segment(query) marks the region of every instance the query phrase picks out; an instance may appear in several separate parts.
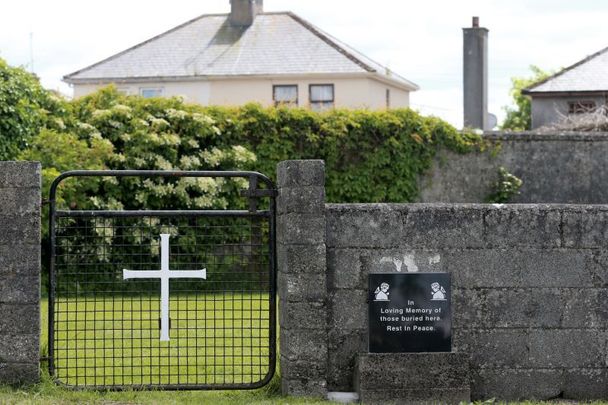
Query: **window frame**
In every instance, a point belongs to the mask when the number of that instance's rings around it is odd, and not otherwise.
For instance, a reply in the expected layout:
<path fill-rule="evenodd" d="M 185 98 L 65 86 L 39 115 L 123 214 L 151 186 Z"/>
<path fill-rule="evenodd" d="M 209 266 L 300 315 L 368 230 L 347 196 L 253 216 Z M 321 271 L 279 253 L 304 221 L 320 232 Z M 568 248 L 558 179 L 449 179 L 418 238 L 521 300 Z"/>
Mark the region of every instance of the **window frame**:
<path fill-rule="evenodd" d="M 311 83 L 313 84 L 309 84 L 309 105 L 312 110 L 312 105 L 320 105 L 324 107 L 326 103 L 331 103 L 330 109 L 335 107 L 335 85 L 332 83 Z M 316 86 L 321 87 L 326 86 L 330 86 L 332 89 L 332 96 L 331 100 L 315 101 L 312 100 L 312 88 Z M 322 111 L 326 109 L 320 109 L 322 110 L 318 110 L 318 111 Z"/>
<path fill-rule="evenodd" d="M 274 105 L 275 106 L 281 106 L 279 105 L 288 106 L 299 106 L 299 86 L 296 84 L 280 84 L 276 85 L 273 85 L 272 90 L 272 97 Z M 277 89 L 278 88 L 295 88 L 296 92 L 295 94 L 296 94 L 295 102 L 291 102 L 279 101 L 276 100 L 276 96 L 275 89 Z"/>
<path fill-rule="evenodd" d="M 139 95 L 142 97 L 147 98 L 162 97 L 164 94 L 164 88 L 162 87 L 140 87 L 139 90 Z M 144 91 L 150 91 L 150 90 L 154 91 L 158 91 L 158 95 L 147 97 L 143 95 Z"/>
<path fill-rule="evenodd" d="M 568 101 L 568 115 L 574 115 L 592 113 L 598 108 L 596 100 L 583 99 L 579 99 L 581 100 Z"/>

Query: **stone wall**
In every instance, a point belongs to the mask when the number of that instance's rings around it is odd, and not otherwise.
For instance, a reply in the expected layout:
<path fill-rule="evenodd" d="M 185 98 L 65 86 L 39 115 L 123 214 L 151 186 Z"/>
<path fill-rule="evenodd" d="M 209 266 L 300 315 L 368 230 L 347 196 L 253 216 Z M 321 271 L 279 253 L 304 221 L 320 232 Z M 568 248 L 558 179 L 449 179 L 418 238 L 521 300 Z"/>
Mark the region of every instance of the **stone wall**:
<path fill-rule="evenodd" d="M 449 272 L 452 278 L 453 351 L 468 356 L 471 370 L 471 398 L 475 400 L 493 398 L 505 399 L 566 397 L 575 399 L 608 398 L 608 207 L 587 205 L 377 204 L 323 204 L 320 162 L 283 162 L 279 168 L 279 293 L 281 297 L 281 365 L 285 394 L 316 395 L 328 391 L 352 391 L 357 354 L 367 353 L 367 275 L 376 272 Z"/>
<path fill-rule="evenodd" d="M 0 162 L 0 343 L 0 383 L 30 383 L 39 380 L 40 288 L 40 208 L 41 204 L 40 183 L 40 164 L 27 162 Z"/>
<path fill-rule="evenodd" d="M 401 261 L 400 271 L 448 272 L 453 275 L 453 351 L 469 354 L 472 378 L 471 395 L 473 400 L 496 397 L 502 399 L 567 397 L 577 399 L 608 398 L 608 240 L 608 208 L 593 206 L 560 206 L 518 205 L 498 207 L 486 205 L 439 205 L 435 204 L 379 205 L 327 205 L 328 286 L 330 317 L 328 331 L 329 362 L 328 369 L 328 390 L 351 390 L 356 354 L 367 352 L 367 274 L 375 272 L 396 272 Z"/>
<path fill-rule="evenodd" d="M 455 153 L 444 151 L 439 153 L 431 170 L 420 182 L 421 193 L 419 202 L 483 202 L 490 193 L 490 184 L 497 180 L 498 168 L 502 166 L 523 180 L 521 195 L 513 199 L 513 202 L 526 203 L 552 203 L 603 204 L 608 203 L 608 141 L 608 134 L 576 133 L 562 134 L 508 133 L 485 133 L 484 138 L 489 145 L 485 152 L 460 155 Z"/>

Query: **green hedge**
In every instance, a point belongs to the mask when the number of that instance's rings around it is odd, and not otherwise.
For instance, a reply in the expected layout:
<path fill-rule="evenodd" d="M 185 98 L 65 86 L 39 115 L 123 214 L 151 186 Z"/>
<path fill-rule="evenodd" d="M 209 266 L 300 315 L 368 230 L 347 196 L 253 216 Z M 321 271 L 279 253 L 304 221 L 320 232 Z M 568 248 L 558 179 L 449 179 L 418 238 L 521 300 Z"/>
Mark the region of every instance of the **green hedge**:
<path fill-rule="evenodd" d="M 254 103 L 239 108 L 207 107 L 186 104 L 178 99 L 147 99 L 119 94 L 112 86 L 91 95 L 71 102 L 68 109 L 72 113 L 63 131 L 45 130 L 20 157 L 43 161 L 46 183 L 59 172 L 74 168 L 218 170 L 238 169 L 255 170 L 274 178 L 277 162 L 289 159 L 323 159 L 326 163 L 328 202 L 412 202 L 418 195 L 417 180 L 431 165 L 436 153 L 441 147 L 464 153 L 481 147 L 480 137 L 472 134 L 463 134 L 437 117 L 425 117 L 410 109 L 379 111 L 335 109 L 321 114 L 298 108 L 264 108 Z M 119 186 L 112 182 L 71 188 L 67 204 L 81 208 L 160 208 L 164 201 L 170 200 L 172 205 L 179 208 L 221 208 L 241 204 L 233 185 L 202 183 L 165 183 L 160 181 L 152 183 L 124 182 Z M 71 157 L 64 150 L 80 150 Z"/>
<path fill-rule="evenodd" d="M 462 153 L 478 149 L 482 146 L 480 136 L 472 134 L 463 134 L 447 123 L 436 117 L 425 117 L 410 109 L 402 109 L 385 111 L 349 110 L 334 110 L 320 114 L 303 109 L 289 108 L 263 108 L 255 103 L 239 108 L 223 108 L 215 107 L 201 108 L 202 112 L 212 117 L 221 134 L 221 142 L 225 145 L 240 144 L 253 151 L 257 158 L 254 168 L 273 177 L 278 162 L 289 159 L 323 159 L 326 164 L 326 189 L 328 201 L 345 203 L 356 202 L 412 202 L 418 195 L 418 178 L 429 168 L 438 149 L 443 148 Z"/>

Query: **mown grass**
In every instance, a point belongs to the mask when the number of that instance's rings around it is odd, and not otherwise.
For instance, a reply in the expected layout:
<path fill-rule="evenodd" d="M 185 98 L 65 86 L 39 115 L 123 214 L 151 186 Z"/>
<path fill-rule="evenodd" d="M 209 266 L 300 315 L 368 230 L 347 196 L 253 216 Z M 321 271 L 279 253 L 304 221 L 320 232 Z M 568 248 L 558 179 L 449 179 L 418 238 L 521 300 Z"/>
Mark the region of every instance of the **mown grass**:
<path fill-rule="evenodd" d="M 243 386 L 259 384 L 271 373 L 270 316 L 269 308 L 270 302 L 267 294 L 239 293 L 202 294 L 194 296 L 175 295 L 171 297 L 171 330 L 169 342 L 160 341 L 159 316 L 160 299 L 157 295 L 116 297 L 90 296 L 59 298 L 55 304 L 55 378 L 68 386 L 141 386 L 178 385 L 183 386 L 206 385 L 234 385 Z"/>

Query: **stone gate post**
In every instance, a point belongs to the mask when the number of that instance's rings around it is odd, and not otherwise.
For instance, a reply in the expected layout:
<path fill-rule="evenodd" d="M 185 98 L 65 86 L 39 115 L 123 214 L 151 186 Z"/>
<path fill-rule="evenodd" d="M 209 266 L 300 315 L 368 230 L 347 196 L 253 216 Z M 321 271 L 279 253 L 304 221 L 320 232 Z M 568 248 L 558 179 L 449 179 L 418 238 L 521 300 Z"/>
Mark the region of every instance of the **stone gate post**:
<path fill-rule="evenodd" d="M 32 383 L 39 380 L 40 298 L 40 227 L 41 191 L 40 164 L 36 162 L 0 162 L 0 383 L 12 384 L 21 383 Z"/>
<path fill-rule="evenodd" d="M 282 379 L 282 390 L 284 394 L 300 396 L 324 396 L 327 391 L 327 359 L 328 355 L 327 334 L 326 241 L 325 197 L 324 178 L 324 162 L 320 160 L 296 160 L 282 162 L 278 165 L 277 178 L 279 193 L 277 204 L 277 241 L 280 336 L 280 360 Z"/>

